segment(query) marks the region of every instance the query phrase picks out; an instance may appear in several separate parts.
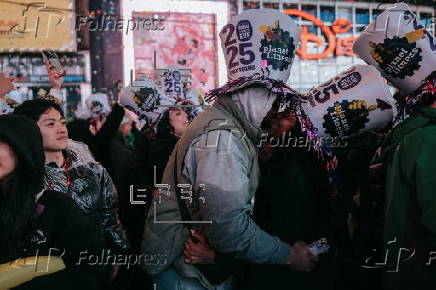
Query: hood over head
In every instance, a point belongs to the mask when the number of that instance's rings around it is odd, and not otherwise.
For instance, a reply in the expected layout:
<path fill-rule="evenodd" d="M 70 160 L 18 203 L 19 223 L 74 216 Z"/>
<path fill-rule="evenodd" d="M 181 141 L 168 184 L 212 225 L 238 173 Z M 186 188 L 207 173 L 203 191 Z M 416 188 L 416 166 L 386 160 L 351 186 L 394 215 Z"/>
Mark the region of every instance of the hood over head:
<path fill-rule="evenodd" d="M 4 141 L 10 145 L 17 156 L 19 161 L 23 163 L 25 172 L 28 178 L 28 182 L 32 189 L 32 193 L 36 194 L 42 190 L 44 186 L 44 170 L 45 158 L 41 133 L 39 128 L 34 121 L 26 116 L 25 115 L 10 115 L 0 115 L 0 140 Z"/>
<path fill-rule="evenodd" d="M 270 110 L 276 98 L 276 94 L 264 87 L 249 87 L 242 90 L 235 91 L 232 95 L 232 99 L 237 105 L 240 110 L 245 114 L 247 118 L 254 127 L 260 129 L 262 121 Z"/>

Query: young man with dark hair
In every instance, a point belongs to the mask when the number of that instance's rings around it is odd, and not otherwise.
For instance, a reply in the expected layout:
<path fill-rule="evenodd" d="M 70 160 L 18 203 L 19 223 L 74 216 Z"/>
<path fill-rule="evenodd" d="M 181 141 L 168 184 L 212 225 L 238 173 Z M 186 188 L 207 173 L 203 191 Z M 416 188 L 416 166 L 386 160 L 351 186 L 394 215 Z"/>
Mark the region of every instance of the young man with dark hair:
<path fill-rule="evenodd" d="M 40 129 L 43 139 L 43 146 L 46 159 L 45 162 L 45 187 L 65 193 L 70 197 L 101 226 L 105 233 L 106 241 L 106 247 L 118 252 L 127 248 L 127 244 L 122 226 L 119 221 L 116 207 L 117 193 L 114 185 L 110 177 L 106 171 L 99 163 L 90 161 L 83 161 L 79 155 L 68 149 L 68 133 L 63 112 L 60 106 L 52 100 L 44 99 L 27 100 L 15 109 L 14 114 L 18 114 L 27 116 L 34 120 Z"/>

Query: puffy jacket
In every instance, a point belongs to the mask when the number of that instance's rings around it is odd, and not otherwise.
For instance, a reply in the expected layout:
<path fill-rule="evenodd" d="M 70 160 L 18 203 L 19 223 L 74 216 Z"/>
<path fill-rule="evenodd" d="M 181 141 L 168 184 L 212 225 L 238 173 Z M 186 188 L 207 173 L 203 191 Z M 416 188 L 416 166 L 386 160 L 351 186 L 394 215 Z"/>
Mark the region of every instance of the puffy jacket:
<path fill-rule="evenodd" d="M 80 155 L 74 153 L 74 151 L 68 150 L 67 155 L 68 173 L 72 182 L 70 188 L 67 184 L 67 175 L 64 168 L 60 168 L 53 162 L 46 165 L 45 187 L 50 189 L 51 183 L 54 187 L 51 189 L 61 192 L 66 193 L 70 192 L 73 200 L 75 200 L 79 207 L 92 216 L 94 221 L 104 230 L 107 244 L 112 249 L 118 251 L 128 248 L 123 227 L 119 220 L 117 210 L 117 191 L 107 171 L 97 162 L 81 160 Z"/>

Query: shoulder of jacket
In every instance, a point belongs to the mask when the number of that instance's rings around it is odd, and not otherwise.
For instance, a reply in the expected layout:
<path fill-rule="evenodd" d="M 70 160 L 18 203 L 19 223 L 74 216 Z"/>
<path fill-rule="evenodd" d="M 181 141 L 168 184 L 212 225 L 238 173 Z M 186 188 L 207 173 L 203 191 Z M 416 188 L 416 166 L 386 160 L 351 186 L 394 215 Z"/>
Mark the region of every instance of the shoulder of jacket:
<path fill-rule="evenodd" d="M 431 143 L 435 143 L 436 141 L 436 122 L 432 123 L 429 123 L 428 125 L 417 128 L 405 135 L 401 143 L 408 144 L 420 144 L 428 142 Z"/>

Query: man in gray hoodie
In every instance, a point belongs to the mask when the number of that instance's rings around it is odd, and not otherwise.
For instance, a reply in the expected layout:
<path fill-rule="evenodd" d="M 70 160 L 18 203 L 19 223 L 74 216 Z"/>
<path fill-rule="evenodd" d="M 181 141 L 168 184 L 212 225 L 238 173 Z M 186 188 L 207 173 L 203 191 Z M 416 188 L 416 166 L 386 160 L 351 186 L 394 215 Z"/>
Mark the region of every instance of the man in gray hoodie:
<path fill-rule="evenodd" d="M 272 88 L 280 78 L 270 79 L 265 77 L 260 81 L 247 82 L 239 87 L 224 91 L 217 97 L 216 102 L 197 117 L 190 125 L 177 144 L 168 162 L 161 184 L 156 185 L 160 190 L 154 198 L 147 219 L 142 245 L 143 254 L 147 257 L 142 263 L 142 267 L 153 276 L 158 289 L 194 289 L 232 289 L 230 281 L 226 281 L 220 285 L 214 285 L 197 266 L 185 263 L 183 252 L 184 244 L 189 237 L 189 227 L 205 236 L 209 244 L 218 252 L 230 255 L 237 259 L 255 263 L 263 263 L 283 265 L 295 270 L 306 271 L 313 269 L 316 258 L 308 249 L 303 242 L 298 242 L 291 246 L 262 230 L 251 220 L 252 202 L 259 181 L 258 151 L 261 133 L 260 126 L 264 118 L 274 105 L 275 110 L 281 100 Z M 264 10 L 262 15 L 269 13 L 280 20 L 271 19 L 277 28 L 279 22 L 290 21 L 288 17 L 272 10 Z M 239 18 L 246 16 L 250 19 L 252 12 L 244 12 Z M 236 19 L 248 29 L 247 20 Z M 285 80 L 289 75 L 290 63 L 285 74 Z M 286 51 L 293 57 L 294 50 Z"/>
<path fill-rule="evenodd" d="M 189 189 L 181 193 L 192 218 L 193 226 L 197 231 L 204 234 L 212 247 L 219 252 L 232 254 L 235 258 L 255 263 L 284 264 L 295 270 L 310 270 L 317 258 L 310 253 L 302 242 L 297 243 L 292 247 L 259 228 L 251 219 L 252 199 L 257 188 L 259 173 L 257 158 L 257 145 L 260 139 L 260 123 L 271 107 L 276 97 L 274 93 L 263 87 L 253 87 L 219 98 L 215 104 L 195 119 L 177 145 L 166 168 L 161 187 L 167 187 L 169 193 L 163 189 L 153 200 L 153 207 L 149 214 L 144 235 L 143 246 L 144 253 L 151 255 L 165 255 L 165 266 L 172 262 L 171 267 L 158 275 L 155 280 L 160 284 L 175 283 L 174 278 L 168 279 L 168 271 L 175 271 L 183 276 L 196 277 L 200 282 L 189 281 L 201 284 L 209 289 L 208 281 L 196 267 L 185 263 L 182 255 L 184 243 L 189 235 L 187 228 L 181 222 L 188 222 L 182 218 L 174 189 L 176 185 Z M 151 274 L 157 274 L 160 270 L 156 260 L 145 265 L 145 269 Z M 170 286 L 162 289 L 174 289 Z M 160 223 L 171 221 L 175 223 Z"/>

